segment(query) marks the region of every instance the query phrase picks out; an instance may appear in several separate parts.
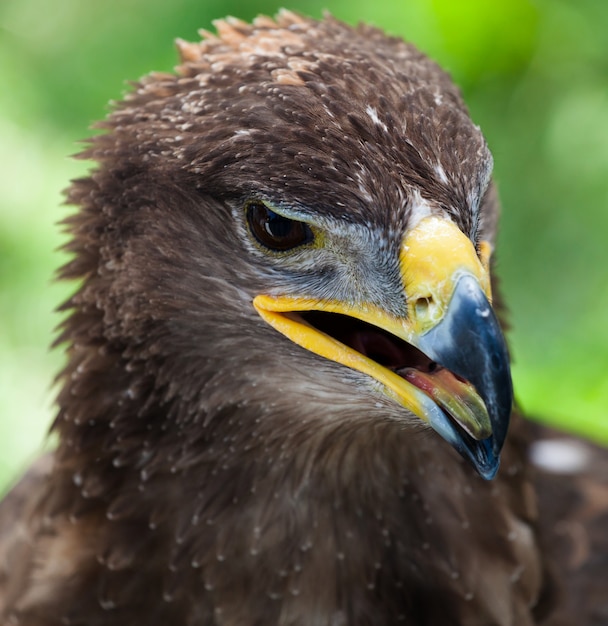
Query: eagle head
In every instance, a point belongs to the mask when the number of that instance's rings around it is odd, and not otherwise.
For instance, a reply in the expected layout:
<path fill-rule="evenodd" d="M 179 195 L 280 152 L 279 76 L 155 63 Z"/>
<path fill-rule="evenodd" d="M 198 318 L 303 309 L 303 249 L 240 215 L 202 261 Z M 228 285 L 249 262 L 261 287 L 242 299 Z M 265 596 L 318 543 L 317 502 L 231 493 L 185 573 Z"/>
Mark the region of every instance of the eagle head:
<path fill-rule="evenodd" d="M 73 184 L 68 199 L 83 208 L 68 224 L 75 238 L 69 247 L 75 256 L 62 273 L 83 283 L 67 306 L 72 310 L 61 339 L 71 343 L 59 428 L 92 419 L 111 441 L 105 446 L 120 458 L 142 452 L 126 445 L 140 429 L 155 442 L 174 429 L 190 434 L 181 445 L 209 437 L 234 410 L 241 417 L 229 431 L 242 448 L 252 430 L 274 441 L 291 428 L 307 433 L 379 425 L 421 437 L 429 425 L 488 479 L 495 474 L 511 411 L 512 394 L 507 351 L 492 304 L 490 261 L 498 208 L 491 180 L 492 160 L 486 144 L 446 73 L 411 46 L 366 26 L 354 30 L 332 19 L 316 22 L 285 12 L 275 21 L 260 17 L 251 25 L 235 20 L 217 22 L 218 32 L 195 44 L 179 42 L 182 61 L 175 74 L 153 74 L 143 79 L 100 126 L 109 132 L 94 138 L 83 155 L 100 163 L 94 174 Z"/>

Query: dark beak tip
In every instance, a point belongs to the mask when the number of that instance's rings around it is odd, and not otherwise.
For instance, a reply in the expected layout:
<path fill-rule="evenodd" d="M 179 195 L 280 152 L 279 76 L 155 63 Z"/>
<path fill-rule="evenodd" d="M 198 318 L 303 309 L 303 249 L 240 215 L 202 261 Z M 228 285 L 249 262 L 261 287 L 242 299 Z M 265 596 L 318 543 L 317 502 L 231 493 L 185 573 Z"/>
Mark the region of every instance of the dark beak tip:
<path fill-rule="evenodd" d="M 492 480 L 497 474 L 500 464 L 500 446 L 496 452 L 496 442 L 492 436 L 484 441 L 480 442 L 477 451 L 478 455 L 474 465 L 480 476 L 486 480 Z"/>
<path fill-rule="evenodd" d="M 495 477 L 498 471 L 500 463 L 500 453 L 495 453 L 495 447 L 492 435 L 485 440 L 475 440 L 465 435 L 456 442 L 451 442 L 453 446 L 463 459 L 469 463 L 482 478 L 489 481 Z"/>
<path fill-rule="evenodd" d="M 466 275 L 459 278 L 446 313 L 442 321 L 424 335 L 421 349 L 434 360 L 470 382 L 476 388 L 487 408 L 492 427 L 492 436 L 480 441 L 469 440 L 466 435 L 454 438 L 453 444 L 464 457 L 471 462 L 480 475 L 487 480 L 493 479 L 498 470 L 501 451 L 507 434 L 513 402 L 513 394 L 508 352 L 505 340 L 497 318 L 486 296 L 474 277 Z"/>
<path fill-rule="evenodd" d="M 477 468 L 478 472 L 482 478 L 489 481 L 494 479 L 498 471 L 500 464 L 498 459 L 497 461 L 493 466 L 489 466 L 485 468 Z"/>
<path fill-rule="evenodd" d="M 498 471 L 500 463 L 500 447 L 496 453 L 496 445 L 493 435 L 483 440 L 475 440 L 465 435 L 458 439 L 456 445 L 452 444 L 457 451 L 464 459 L 470 463 L 480 476 L 486 480 L 492 480 L 496 475 Z"/>

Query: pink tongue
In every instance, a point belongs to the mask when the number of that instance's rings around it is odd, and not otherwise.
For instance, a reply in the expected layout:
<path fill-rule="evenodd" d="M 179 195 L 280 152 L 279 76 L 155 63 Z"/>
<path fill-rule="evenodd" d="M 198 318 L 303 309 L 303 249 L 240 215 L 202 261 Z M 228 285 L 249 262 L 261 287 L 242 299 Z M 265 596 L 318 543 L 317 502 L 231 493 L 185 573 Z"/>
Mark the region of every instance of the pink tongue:
<path fill-rule="evenodd" d="M 431 372 L 426 372 L 413 368 L 404 368 L 397 373 L 429 396 L 474 439 L 479 440 L 489 437 L 492 433 L 491 423 L 484 402 L 470 383 L 456 376 L 447 369 L 440 367 Z"/>

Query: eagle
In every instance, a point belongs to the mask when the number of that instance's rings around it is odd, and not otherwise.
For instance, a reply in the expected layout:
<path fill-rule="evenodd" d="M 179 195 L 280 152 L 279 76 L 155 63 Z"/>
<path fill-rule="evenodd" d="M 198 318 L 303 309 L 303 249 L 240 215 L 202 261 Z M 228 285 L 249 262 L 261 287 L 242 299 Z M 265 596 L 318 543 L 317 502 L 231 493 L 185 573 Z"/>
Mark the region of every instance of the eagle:
<path fill-rule="evenodd" d="M 0 619 L 6 626 L 213 626 L 358 626 L 409 625 L 516 626 L 608 623 L 608 462 L 602 450 L 529 424 L 515 413 L 502 307 L 492 266 L 499 210 L 489 148 L 447 73 L 413 46 L 367 25 L 351 27 L 330 16 L 317 21 L 285 11 L 247 23 L 228 17 L 196 43 L 178 42 L 181 61 L 175 72 L 146 75 L 114 108 L 80 156 L 97 164 L 89 175 L 73 182 L 66 197 L 78 209 L 67 220 L 69 261 L 59 272 L 62 279 L 78 282 L 56 342 L 66 347 L 67 363 L 59 378 L 54 451 L 36 461 L 0 504 Z M 547 448 L 557 451 L 557 472 L 531 461 Z M 575 469 L 563 459 L 579 450 Z"/>

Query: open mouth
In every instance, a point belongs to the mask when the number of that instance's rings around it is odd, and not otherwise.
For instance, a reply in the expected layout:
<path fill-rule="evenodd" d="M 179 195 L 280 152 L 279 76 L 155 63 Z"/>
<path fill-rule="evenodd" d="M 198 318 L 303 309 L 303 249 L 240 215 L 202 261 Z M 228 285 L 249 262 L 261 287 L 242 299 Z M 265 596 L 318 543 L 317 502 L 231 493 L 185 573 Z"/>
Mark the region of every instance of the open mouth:
<path fill-rule="evenodd" d="M 485 404 L 471 383 L 434 361 L 413 345 L 378 327 L 348 315 L 314 310 L 310 311 L 288 313 L 292 319 L 299 317 L 304 323 L 329 336 L 381 366 L 393 372 L 420 390 L 437 404 L 459 433 L 461 437 L 478 441 L 490 437 L 492 430 Z"/>

